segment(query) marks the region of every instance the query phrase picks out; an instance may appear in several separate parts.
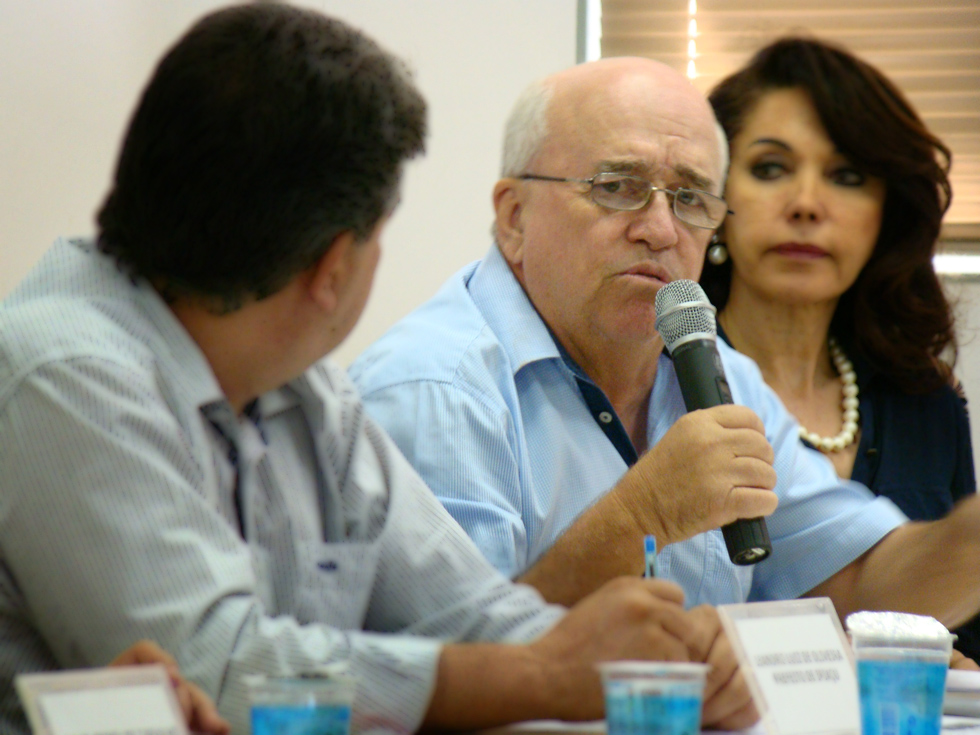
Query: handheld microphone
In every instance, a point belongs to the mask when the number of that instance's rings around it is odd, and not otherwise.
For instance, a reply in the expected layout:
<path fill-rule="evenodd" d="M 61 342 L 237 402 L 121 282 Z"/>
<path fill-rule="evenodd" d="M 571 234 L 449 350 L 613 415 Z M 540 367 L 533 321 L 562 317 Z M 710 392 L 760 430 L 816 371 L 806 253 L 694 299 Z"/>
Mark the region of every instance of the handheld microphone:
<path fill-rule="evenodd" d="M 672 358 L 686 408 L 690 411 L 733 403 L 730 390 L 716 346 L 716 333 L 715 310 L 699 285 L 691 280 L 677 280 L 663 286 L 655 296 L 656 326 Z M 752 519 L 740 519 L 722 527 L 731 562 L 739 565 L 752 565 L 768 557 L 772 550 L 765 519 L 761 517 Z"/>

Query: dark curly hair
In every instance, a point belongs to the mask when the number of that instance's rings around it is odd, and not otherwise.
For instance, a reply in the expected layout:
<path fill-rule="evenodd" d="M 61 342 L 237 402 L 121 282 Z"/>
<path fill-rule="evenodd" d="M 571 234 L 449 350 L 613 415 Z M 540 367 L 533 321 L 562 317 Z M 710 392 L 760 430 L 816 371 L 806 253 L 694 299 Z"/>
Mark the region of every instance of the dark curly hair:
<path fill-rule="evenodd" d="M 952 197 L 948 174 L 951 157 L 949 149 L 929 131 L 901 92 L 877 69 L 832 44 L 809 38 L 783 38 L 759 50 L 746 67 L 720 82 L 708 96 L 729 141 L 736 137 L 760 98 L 773 89 L 796 88 L 808 93 L 831 140 L 857 167 L 884 180 L 886 191 L 881 230 L 870 259 L 851 288 L 841 296 L 830 329 L 844 343 L 862 354 L 897 386 L 910 393 L 927 392 L 950 380 L 956 349 L 953 314 L 932 264 L 942 218 Z M 720 311 L 727 301 L 731 278 L 731 263 L 715 266 L 706 261 L 700 283 Z"/>
<path fill-rule="evenodd" d="M 426 110 L 424 101 L 401 63 L 356 29 L 313 11 L 266 2 L 224 9 L 204 17 L 189 30 L 163 58 L 143 94 L 126 133 L 112 188 L 98 215 L 100 248 L 132 273 L 149 279 L 167 299 L 197 298 L 217 312 L 233 311 L 248 299 L 260 299 L 281 289 L 291 278 L 317 261 L 341 232 L 350 231 L 361 241 L 395 203 L 403 162 L 423 150 Z"/>

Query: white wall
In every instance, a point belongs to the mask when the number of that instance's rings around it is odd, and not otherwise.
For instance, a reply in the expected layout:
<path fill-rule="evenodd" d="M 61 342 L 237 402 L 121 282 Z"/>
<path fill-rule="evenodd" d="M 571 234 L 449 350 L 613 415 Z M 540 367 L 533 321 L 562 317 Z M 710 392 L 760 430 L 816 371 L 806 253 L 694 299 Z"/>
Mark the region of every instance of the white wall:
<path fill-rule="evenodd" d="M 959 277 L 946 277 L 942 278 L 947 293 L 954 305 L 959 352 L 955 372 L 967 395 L 970 420 L 971 439 L 974 450 L 975 464 L 980 446 L 980 277 L 975 276 Z M 980 463 L 976 469 L 980 473 Z"/>
<path fill-rule="evenodd" d="M 492 215 L 490 193 L 497 174 L 503 122 L 516 95 L 530 81 L 576 62 L 576 0 L 306 0 L 299 2 L 351 22 L 408 61 L 431 108 L 427 157 L 408 166 L 401 206 L 386 231 L 383 257 L 371 299 L 359 326 L 334 355 L 342 364 L 348 363 L 392 322 L 431 295 L 452 272 L 487 251 Z M 94 214 L 107 190 L 120 138 L 142 86 L 165 49 L 200 15 L 225 3 L 212 0 L 0 0 L 0 298 L 11 290 L 58 235 L 92 233 Z"/>

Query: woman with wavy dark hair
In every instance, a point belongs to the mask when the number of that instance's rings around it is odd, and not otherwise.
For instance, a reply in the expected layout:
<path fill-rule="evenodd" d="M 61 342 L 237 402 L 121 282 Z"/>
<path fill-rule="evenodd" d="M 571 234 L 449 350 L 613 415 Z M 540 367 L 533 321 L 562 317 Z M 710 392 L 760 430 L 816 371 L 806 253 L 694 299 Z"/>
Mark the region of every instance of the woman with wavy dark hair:
<path fill-rule="evenodd" d="M 701 283 L 718 309 L 721 336 L 757 362 L 765 379 L 800 422 L 801 439 L 828 456 L 841 477 L 855 479 L 894 501 L 913 521 L 943 517 L 958 499 L 976 491 L 966 404 L 951 375 L 956 352 L 952 312 L 932 264 L 941 221 L 950 200 L 949 149 L 929 132 L 901 92 L 876 69 L 842 49 L 814 39 L 785 38 L 760 50 L 743 69 L 722 81 L 709 96 L 732 150 L 725 197 L 732 211 L 708 251 Z M 973 659 L 980 657 L 979 618 L 960 631 L 959 648 Z"/>

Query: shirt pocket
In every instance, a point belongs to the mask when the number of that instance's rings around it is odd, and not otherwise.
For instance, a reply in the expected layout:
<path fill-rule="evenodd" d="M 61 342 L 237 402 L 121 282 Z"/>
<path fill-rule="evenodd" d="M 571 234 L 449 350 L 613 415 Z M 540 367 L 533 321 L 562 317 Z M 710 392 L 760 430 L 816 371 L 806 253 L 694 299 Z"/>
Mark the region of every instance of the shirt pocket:
<path fill-rule="evenodd" d="M 297 611 L 302 619 L 324 623 L 342 629 L 360 629 L 363 625 L 374 584 L 381 544 L 374 542 L 342 542 L 338 543 L 322 543 L 314 549 L 312 563 L 308 566 L 305 583 L 302 587 L 299 602 L 301 609 Z"/>

